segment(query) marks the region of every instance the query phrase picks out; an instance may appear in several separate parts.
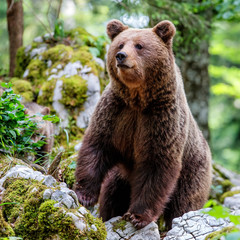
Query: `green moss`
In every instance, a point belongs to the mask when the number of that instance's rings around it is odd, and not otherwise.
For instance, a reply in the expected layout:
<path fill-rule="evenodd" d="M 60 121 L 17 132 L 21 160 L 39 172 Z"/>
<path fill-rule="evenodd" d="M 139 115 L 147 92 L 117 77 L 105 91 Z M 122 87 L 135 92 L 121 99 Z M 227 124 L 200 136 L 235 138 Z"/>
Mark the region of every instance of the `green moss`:
<path fill-rule="evenodd" d="M 71 63 L 72 62 L 80 61 L 82 65 L 87 66 L 91 68 L 91 72 L 98 76 L 100 75 L 100 72 L 104 71 L 94 60 L 92 55 L 89 50 L 89 47 L 87 46 L 83 46 L 74 51 L 73 55 L 71 59 Z"/>
<path fill-rule="evenodd" d="M 67 184 L 69 188 L 72 188 L 75 181 L 75 172 L 77 159 L 77 155 L 75 152 L 75 154 L 69 157 L 68 157 L 60 162 L 60 166 L 59 166 L 61 170 L 62 174 L 63 181 Z"/>
<path fill-rule="evenodd" d="M 80 239 L 81 235 L 80 233 L 73 223 L 71 217 L 66 217 L 64 212 L 63 211 L 59 211 L 59 208 L 53 206 L 56 202 L 52 200 L 48 200 L 41 205 L 39 209 L 38 220 L 39 227 L 39 231 L 41 236 L 42 237 L 37 239 L 45 239 L 50 236 L 57 234 L 60 238 L 61 239 Z"/>
<path fill-rule="evenodd" d="M 44 72 L 47 66 L 46 65 L 44 62 L 38 59 L 32 59 L 27 67 L 27 68 L 29 71 L 27 78 L 28 79 L 32 81 L 34 84 L 34 81 L 38 79 L 42 79 L 44 74 Z"/>
<path fill-rule="evenodd" d="M 127 221 L 122 219 L 121 219 L 117 220 L 117 221 L 112 223 L 113 226 L 112 229 L 115 233 L 119 228 L 121 231 L 124 231 L 126 228 Z"/>
<path fill-rule="evenodd" d="M 14 93 L 21 95 L 24 99 L 24 102 L 30 102 L 32 101 L 34 96 L 33 97 L 32 87 L 31 83 L 28 81 L 14 78 L 10 80 L 13 84 L 13 88 L 12 86 Z"/>
<path fill-rule="evenodd" d="M 56 80 L 54 79 L 52 79 L 52 80 L 44 82 L 41 88 L 41 95 L 38 95 L 37 102 L 39 104 L 45 106 L 52 107 L 53 99 L 54 89 L 56 84 Z"/>
<path fill-rule="evenodd" d="M 54 63 L 58 61 L 61 62 L 68 62 L 71 58 L 73 53 L 73 49 L 69 46 L 63 45 L 64 44 L 59 44 L 55 46 L 42 53 L 43 60 L 50 60 Z"/>
<path fill-rule="evenodd" d="M 13 236 L 15 235 L 13 230 L 10 225 L 6 222 L 2 214 L 1 208 L 0 210 L 0 237 L 6 237 Z"/>
<path fill-rule="evenodd" d="M 239 229 L 238 229 L 234 226 L 230 226 L 232 227 L 226 227 L 222 229 L 219 231 L 218 231 L 211 233 L 205 237 L 205 240 L 220 240 L 222 236 L 223 236 L 227 233 L 229 233 L 235 231 L 239 231 Z"/>
<path fill-rule="evenodd" d="M 228 197 L 230 197 L 236 194 L 239 194 L 240 192 L 240 190 L 235 190 L 237 191 L 229 191 L 224 193 L 220 198 L 220 202 L 223 203 L 225 198 Z"/>
<path fill-rule="evenodd" d="M 66 31 L 66 35 L 70 37 L 71 39 L 76 41 L 77 44 L 81 46 L 84 45 L 88 45 L 90 46 L 92 41 L 94 41 L 96 37 L 95 37 L 89 33 L 83 28 L 79 27 L 75 28 L 67 32 Z"/>
<path fill-rule="evenodd" d="M 96 240 L 94 239 L 101 240 L 105 240 L 107 236 L 106 228 L 101 219 L 93 217 L 90 213 L 89 214 L 85 214 L 86 219 L 88 226 L 90 226 L 94 225 L 97 229 L 97 231 L 93 230 L 92 227 L 85 232 L 87 239 L 92 240 Z"/>
<path fill-rule="evenodd" d="M 25 47 L 20 47 L 17 52 L 16 57 L 16 63 L 15 74 L 13 74 L 17 77 L 21 78 L 23 75 L 23 74 L 27 67 L 31 59 L 30 60 L 30 56 L 29 54 L 25 54 Z"/>
<path fill-rule="evenodd" d="M 87 93 L 87 84 L 85 80 L 81 77 L 77 75 L 67 78 L 63 77 L 60 79 L 63 81 L 62 92 L 62 98 L 60 102 L 64 104 L 68 109 L 72 109 L 78 107 L 76 108 L 81 109 L 83 105 L 87 98 L 86 91 Z"/>
<path fill-rule="evenodd" d="M 16 235 L 21 237 L 26 240 L 37 239 L 35 240 L 53 239 L 53 236 L 58 236 L 59 239 L 68 240 L 66 239 L 84 240 L 82 239 L 102 240 L 106 239 L 106 231 L 105 226 L 100 219 L 94 218 L 91 214 L 86 214 L 82 221 L 85 221 L 88 227 L 82 231 L 78 230 L 74 224 L 71 216 L 66 216 L 67 211 L 76 215 L 77 209 L 72 209 L 70 210 L 63 207 L 55 207 L 56 200 L 43 200 L 43 193 L 48 187 L 37 181 L 29 179 L 15 178 L 8 178 L 4 183 L 5 190 L 3 196 L 3 203 L 8 202 L 17 203 L 19 204 L 9 204 L 3 206 L 3 213 L 7 220 L 13 224 Z M 98 229 L 94 232 L 93 224 Z M 3 221 L 1 221 L 0 224 L 1 225 Z"/>
<path fill-rule="evenodd" d="M 29 199 L 36 201 L 37 197 L 41 198 L 40 192 L 48 188 L 44 185 L 43 185 L 36 181 L 23 179 L 9 178 L 4 182 L 4 186 L 3 186 L 6 190 L 4 193 L 3 198 L 3 202 L 7 202 L 18 203 L 16 204 L 12 204 L 4 205 L 3 210 L 4 214 L 9 222 L 14 223 L 19 216 L 23 213 L 23 206 L 26 202 L 28 198 Z M 32 193 L 30 192 L 34 189 L 32 188 L 38 188 L 38 193 L 36 197 L 36 192 Z"/>
<path fill-rule="evenodd" d="M 221 184 L 223 187 L 224 192 L 225 192 L 231 189 L 234 185 L 230 180 L 226 179 L 225 180 L 221 182 Z"/>

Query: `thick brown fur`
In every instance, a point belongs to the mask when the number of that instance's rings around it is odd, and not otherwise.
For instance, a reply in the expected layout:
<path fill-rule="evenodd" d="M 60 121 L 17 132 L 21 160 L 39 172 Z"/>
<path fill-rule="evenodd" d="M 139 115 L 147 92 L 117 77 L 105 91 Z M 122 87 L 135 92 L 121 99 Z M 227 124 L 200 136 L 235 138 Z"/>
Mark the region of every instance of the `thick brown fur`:
<path fill-rule="evenodd" d="M 52 151 L 53 146 L 54 142 L 54 124 L 49 121 L 44 120 L 42 119 L 42 115 L 46 115 L 50 114 L 50 109 L 47 107 L 42 106 L 37 104 L 33 102 L 28 102 L 30 103 L 25 103 L 24 105 L 26 108 L 25 113 L 29 115 L 30 116 L 35 116 L 33 121 L 36 121 L 38 125 L 38 129 L 36 133 L 36 134 L 33 135 L 31 139 L 35 142 L 37 142 L 42 139 L 42 135 L 46 137 L 43 139 L 46 143 L 41 148 L 38 153 L 38 157 L 40 158 L 40 163 L 45 163 L 49 159 L 49 155 Z"/>
<path fill-rule="evenodd" d="M 104 92 L 97 106 L 85 135 L 79 154 L 76 172 L 76 181 L 75 188 L 79 201 L 85 206 L 90 206 L 100 200 L 100 215 L 104 221 L 118 215 L 124 215 L 125 219 L 129 220 L 138 228 L 142 228 L 152 221 L 156 221 L 159 216 L 163 214 L 168 228 L 170 228 L 172 219 L 192 210 L 200 209 L 207 199 L 211 183 L 211 155 L 208 145 L 191 114 L 185 95 L 180 71 L 176 65 L 172 49 L 172 40 L 175 33 L 175 26 L 170 21 L 162 21 L 151 29 L 130 29 L 117 20 L 112 20 L 107 27 L 107 32 L 112 42 L 109 49 L 107 63 L 111 82 Z M 120 52 L 124 58 L 117 57 Z"/>

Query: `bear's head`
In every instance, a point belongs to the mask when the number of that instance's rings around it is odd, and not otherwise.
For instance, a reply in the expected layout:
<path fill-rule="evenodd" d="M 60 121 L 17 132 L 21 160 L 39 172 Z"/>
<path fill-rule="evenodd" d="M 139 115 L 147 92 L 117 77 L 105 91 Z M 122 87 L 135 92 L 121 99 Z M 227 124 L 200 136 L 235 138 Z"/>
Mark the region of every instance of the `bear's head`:
<path fill-rule="evenodd" d="M 154 27 L 150 29 L 131 29 L 118 20 L 111 20 L 107 26 L 107 33 L 112 42 L 109 49 L 107 63 L 108 67 L 108 71 L 112 79 L 117 81 L 123 84 L 129 88 L 136 88 L 153 79 L 161 81 L 161 78 L 166 79 L 166 77 L 160 77 L 164 76 L 174 69 L 174 59 L 172 51 L 172 40 L 176 32 L 175 27 L 170 21 L 162 21 Z"/>

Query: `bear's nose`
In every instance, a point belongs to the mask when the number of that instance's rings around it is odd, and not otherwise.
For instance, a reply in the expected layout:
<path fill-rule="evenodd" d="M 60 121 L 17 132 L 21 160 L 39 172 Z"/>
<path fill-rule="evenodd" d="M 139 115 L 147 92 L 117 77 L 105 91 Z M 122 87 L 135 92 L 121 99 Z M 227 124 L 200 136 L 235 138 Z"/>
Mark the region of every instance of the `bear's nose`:
<path fill-rule="evenodd" d="M 116 54 L 116 58 L 118 62 L 118 63 L 122 63 L 127 57 L 127 54 L 124 52 L 119 52 Z"/>

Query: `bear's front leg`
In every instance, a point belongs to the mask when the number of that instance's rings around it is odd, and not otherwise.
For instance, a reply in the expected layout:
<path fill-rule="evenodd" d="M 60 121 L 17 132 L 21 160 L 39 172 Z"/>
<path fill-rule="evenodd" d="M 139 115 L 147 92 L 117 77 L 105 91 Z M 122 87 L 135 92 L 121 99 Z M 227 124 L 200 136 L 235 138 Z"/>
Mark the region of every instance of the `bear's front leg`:
<path fill-rule="evenodd" d="M 109 156 L 109 151 L 106 151 L 104 146 L 100 144 L 92 146 L 92 141 L 87 138 L 89 138 L 88 133 L 84 139 L 82 146 L 79 153 L 76 171 L 75 175 L 76 177 L 76 182 L 74 188 L 77 195 L 79 201 L 82 205 L 86 207 L 91 206 L 98 202 L 98 198 L 100 193 L 101 185 L 105 176 L 108 171 L 112 166 L 112 162 Z"/>
<path fill-rule="evenodd" d="M 89 145 L 87 141 L 84 141 L 80 151 L 79 153 L 76 171 L 75 175 L 76 177 L 76 182 L 74 186 L 74 189 L 77 195 L 79 201 L 82 205 L 86 207 L 94 205 L 98 200 L 98 196 L 99 196 L 102 179 L 102 174 L 99 172 L 100 168 L 98 167 L 101 160 L 102 159 L 98 159 L 98 157 L 102 158 L 101 153 L 101 152 L 98 153 L 99 150 L 94 148 Z"/>
<path fill-rule="evenodd" d="M 143 228 L 151 222 L 156 221 L 163 211 L 176 185 L 178 178 L 180 174 L 181 166 L 180 162 L 171 160 L 167 156 L 164 158 L 159 158 L 155 156 L 155 159 L 151 158 L 148 158 L 140 163 L 137 164 L 137 168 L 134 173 L 134 176 L 131 182 L 132 191 L 131 198 L 131 203 L 128 212 L 124 215 L 124 219 L 129 221 L 138 229 Z"/>

